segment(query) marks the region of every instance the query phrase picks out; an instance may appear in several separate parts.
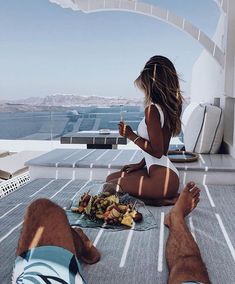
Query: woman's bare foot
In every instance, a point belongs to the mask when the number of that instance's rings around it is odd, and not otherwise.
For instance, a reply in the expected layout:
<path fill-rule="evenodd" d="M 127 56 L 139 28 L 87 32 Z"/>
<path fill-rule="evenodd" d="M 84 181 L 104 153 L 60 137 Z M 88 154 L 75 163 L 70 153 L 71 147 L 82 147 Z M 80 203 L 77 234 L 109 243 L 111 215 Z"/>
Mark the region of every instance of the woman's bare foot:
<path fill-rule="evenodd" d="M 111 180 L 110 182 L 106 182 L 103 186 L 103 188 L 102 192 L 108 192 L 113 195 L 117 194 L 118 193 L 123 193 L 121 186 L 118 183 L 118 179 L 116 180 Z"/>
<path fill-rule="evenodd" d="M 171 206 L 176 204 L 174 203 L 176 203 L 178 199 L 180 194 L 177 194 L 177 196 L 171 198 L 159 199 L 150 199 L 138 198 L 141 200 L 147 205 L 160 207 L 161 206 Z"/>
<path fill-rule="evenodd" d="M 174 206 L 166 216 L 165 219 L 164 224 L 169 227 L 173 219 L 177 218 L 178 219 L 184 219 L 197 205 L 200 199 L 199 198 L 200 194 L 200 190 L 197 186 L 196 187 L 194 182 L 189 182 L 185 187 L 181 193 L 175 205 Z"/>

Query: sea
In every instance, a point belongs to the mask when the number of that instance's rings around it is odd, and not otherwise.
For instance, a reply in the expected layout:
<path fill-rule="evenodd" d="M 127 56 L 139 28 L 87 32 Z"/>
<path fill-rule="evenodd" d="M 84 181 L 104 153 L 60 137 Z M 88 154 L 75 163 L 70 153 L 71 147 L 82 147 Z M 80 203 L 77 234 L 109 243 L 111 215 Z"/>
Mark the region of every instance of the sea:
<path fill-rule="evenodd" d="M 137 129 L 139 123 L 142 119 L 144 115 L 143 107 L 137 106 L 98 107 L 92 106 L 94 107 L 71 108 L 64 111 L 49 111 L 29 112 L 31 111 L 23 112 L 0 112 L 0 139 L 8 139 L 12 140 L 16 139 L 27 140 L 59 140 L 61 136 L 74 132 L 90 130 L 98 130 L 103 129 L 118 130 L 118 121 L 123 120 L 135 130 Z"/>
<path fill-rule="evenodd" d="M 0 140 L 59 140 L 62 136 L 81 131 L 88 131 L 104 129 L 114 130 L 118 130 L 118 124 L 120 120 L 126 121 L 124 122 L 131 126 L 134 131 L 136 131 L 138 126 L 144 115 L 144 109 L 140 106 L 122 106 L 102 107 L 90 106 L 88 107 L 73 108 L 62 111 L 38 111 L 30 112 L 32 111 L 20 112 L 0 112 Z M 183 135 L 182 131 L 178 137 L 182 143 L 183 141 Z M 178 149 L 178 146 L 171 145 L 169 149 L 173 150 Z"/>

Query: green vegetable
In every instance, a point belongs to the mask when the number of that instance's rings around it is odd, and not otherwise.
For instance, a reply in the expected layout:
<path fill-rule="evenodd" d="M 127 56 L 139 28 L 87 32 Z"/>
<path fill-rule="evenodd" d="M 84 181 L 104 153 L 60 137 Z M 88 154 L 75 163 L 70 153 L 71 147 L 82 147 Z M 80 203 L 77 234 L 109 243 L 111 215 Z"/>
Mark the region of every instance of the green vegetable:
<path fill-rule="evenodd" d="M 85 213 L 88 215 L 90 215 L 92 206 L 92 199 L 91 197 L 85 209 Z"/>

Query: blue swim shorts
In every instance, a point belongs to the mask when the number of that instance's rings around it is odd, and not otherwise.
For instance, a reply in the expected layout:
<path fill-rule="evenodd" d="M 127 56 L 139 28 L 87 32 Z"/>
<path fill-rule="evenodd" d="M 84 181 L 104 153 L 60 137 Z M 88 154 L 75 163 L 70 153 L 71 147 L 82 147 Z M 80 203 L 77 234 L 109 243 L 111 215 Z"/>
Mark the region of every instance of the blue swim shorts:
<path fill-rule="evenodd" d="M 81 274 L 81 268 L 78 260 L 75 255 L 71 252 L 61 247 L 53 246 L 40 246 L 27 251 L 21 255 L 16 257 L 12 278 L 12 283 L 21 284 L 30 284 L 34 283 L 41 284 L 50 283 L 73 284 L 85 284 L 84 279 Z"/>
<path fill-rule="evenodd" d="M 185 281 L 180 284 L 204 284 L 202 282 L 194 281 Z"/>

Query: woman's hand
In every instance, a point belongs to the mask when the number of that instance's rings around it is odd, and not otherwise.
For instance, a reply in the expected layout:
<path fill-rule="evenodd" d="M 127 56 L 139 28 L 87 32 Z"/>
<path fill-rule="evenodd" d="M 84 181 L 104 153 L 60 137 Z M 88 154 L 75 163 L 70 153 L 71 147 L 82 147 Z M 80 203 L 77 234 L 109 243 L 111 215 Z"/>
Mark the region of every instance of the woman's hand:
<path fill-rule="evenodd" d="M 123 122 L 124 121 L 120 121 L 118 125 L 119 125 L 119 134 L 124 137 L 129 138 L 131 137 L 134 132 L 133 131 L 131 127 Z"/>
<path fill-rule="evenodd" d="M 134 171 L 136 171 L 143 168 L 143 164 L 142 166 L 139 162 L 138 164 L 129 164 L 122 167 L 121 171 L 128 173 L 130 173 Z"/>

